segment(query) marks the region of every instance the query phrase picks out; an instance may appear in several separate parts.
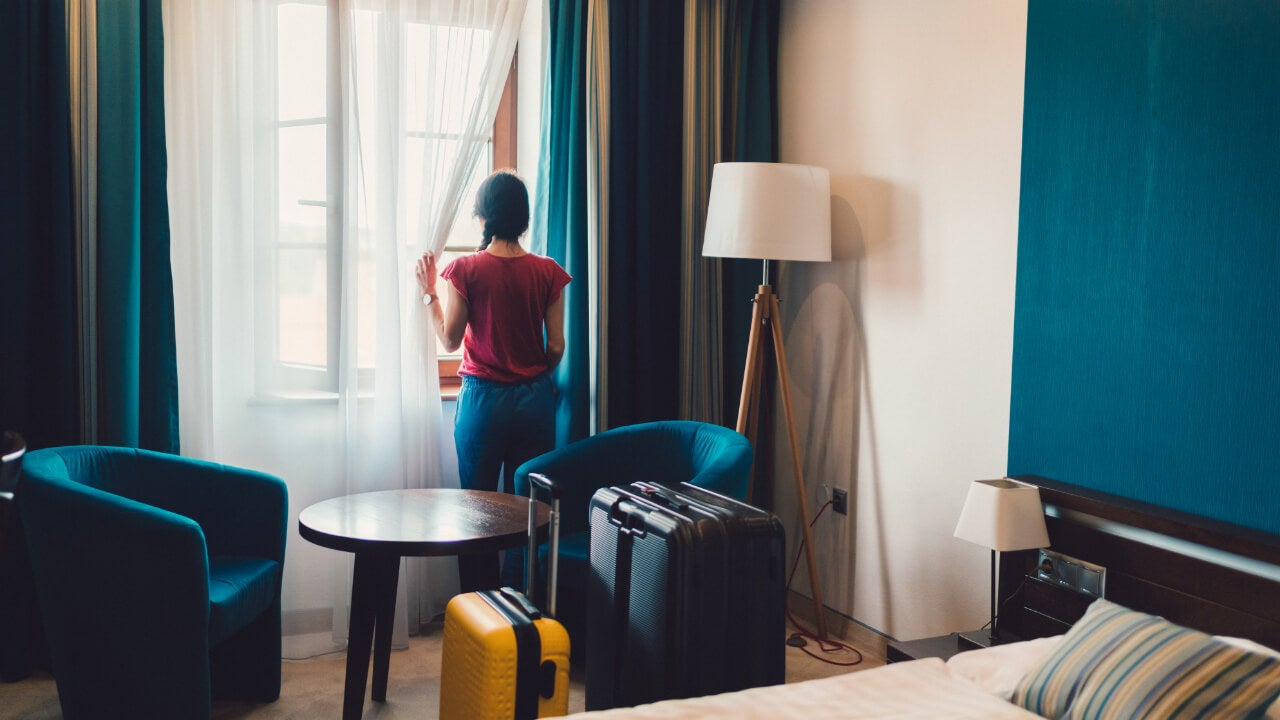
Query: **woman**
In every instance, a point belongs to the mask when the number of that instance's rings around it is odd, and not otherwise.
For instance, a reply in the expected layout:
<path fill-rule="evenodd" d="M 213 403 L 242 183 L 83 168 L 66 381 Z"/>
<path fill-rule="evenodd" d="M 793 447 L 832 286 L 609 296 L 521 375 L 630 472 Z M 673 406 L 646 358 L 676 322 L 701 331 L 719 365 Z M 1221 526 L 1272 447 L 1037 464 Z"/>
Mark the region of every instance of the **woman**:
<path fill-rule="evenodd" d="M 483 239 L 476 254 L 453 260 L 440 275 L 444 285 L 437 283 L 436 259 L 428 252 L 417 263 L 416 276 L 439 340 L 449 353 L 464 348 L 459 373 L 463 380 L 454 420 L 461 488 L 496 491 L 501 470 L 506 492 L 512 492 L 515 469 L 526 460 L 553 449 L 555 440 L 555 397 L 550 372 L 561 360 L 565 345 L 563 326 L 564 302 L 562 290 L 571 278 L 555 260 L 528 252 L 519 243 L 529 224 L 528 192 L 522 180 L 510 171 L 498 171 L 488 177 L 477 191 L 474 214 L 483 224 Z M 460 579 L 463 592 L 499 586 L 497 553 L 459 556 Z"/>

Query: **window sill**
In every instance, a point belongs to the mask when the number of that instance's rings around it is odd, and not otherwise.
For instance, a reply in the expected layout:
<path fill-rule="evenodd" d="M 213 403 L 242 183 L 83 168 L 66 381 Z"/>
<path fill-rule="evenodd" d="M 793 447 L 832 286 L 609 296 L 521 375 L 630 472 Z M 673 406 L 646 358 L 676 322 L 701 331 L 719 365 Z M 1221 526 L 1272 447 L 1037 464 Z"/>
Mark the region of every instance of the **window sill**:
<path fill-rule="evenodd" d="M 277 391 L 260 393 L 251 396 L 248 401 L 249 406 L 289 406 L 335 404 L 338 400 L 338 393 L 319 391 Z M 441 383 L 440 393 L 443 402 L 456 402 L 461 387 L 461 382 L 452 382 L 446 377 Z M 364 399 L 371 399 L 375 396 L 371 393 L 360 393 L 359 398 Z"/>
<path fill-rule="evenodd" d="M 338 394 L 334 392 L 315 390 L 276 390 L 257 393 L 249 398 L 248 404 L 252 406 L 270 406 L 337 403 Z M 462 359 L 458 356 L 446 356 L 438 360 L 441 399 L 446 402 L 456 401 L 461 388 L 461 378 L 457 373 Z M 373 398 L 373 394 L 369 392 L 360 392 L 359 397 L 363 399 Z"/>
<path fill-rule="evenodd" d="M 298 391 L 273 391 L 256 393 L 249 398 L 248 405 L 253 406 L 317 405 L 337 403 L 338 398 L 337 393 L 323 391 L 305 390 Z"/>

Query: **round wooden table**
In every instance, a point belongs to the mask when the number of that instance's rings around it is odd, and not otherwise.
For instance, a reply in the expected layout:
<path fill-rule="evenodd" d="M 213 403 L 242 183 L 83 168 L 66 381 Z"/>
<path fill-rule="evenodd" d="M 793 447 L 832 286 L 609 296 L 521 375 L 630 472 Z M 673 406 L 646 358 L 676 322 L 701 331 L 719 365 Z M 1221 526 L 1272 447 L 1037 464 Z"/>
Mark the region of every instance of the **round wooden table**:
<path fill-rule="evenodd" d="M 373 681 L 371 695 L 375 701 L 385 701 L 394 612 L 400 558 L 406 556 L 441 556 L 488 552 L 522 545 L 527 540 L 529 499 L 505 493 L 454 489 L 418 489 L 369 492 L 329 499 L 307 507 L 299 515 L 299 535 L 320 546 L 355 553 L 343 713 L 343 720 L 358 720 L 362 714 L 372 643 Z M 550 509 L 545 503 L 536 502 L 539 535 L 545 537 Z"/>

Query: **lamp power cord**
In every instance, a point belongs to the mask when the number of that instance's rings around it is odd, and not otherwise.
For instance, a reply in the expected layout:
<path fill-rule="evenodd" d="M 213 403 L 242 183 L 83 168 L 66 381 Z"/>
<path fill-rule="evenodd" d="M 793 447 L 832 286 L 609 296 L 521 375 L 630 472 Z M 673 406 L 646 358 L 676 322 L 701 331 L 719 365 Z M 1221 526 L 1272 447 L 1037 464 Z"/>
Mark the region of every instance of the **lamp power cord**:
<path fill-rule="evenodd" d="M 802 625 L 787 606 L 786 617 L 794 630 L 786 639 L 787 646 L 797 647 L 810 656 L 825 663 L 846 667 L 858 665 L 864 660 L 863 655 L 857 648 L 838 640 L 820 638 L 812 631 Z M 797 571 L 801 553 L 804 549 L 804 541 L 802 537 L 785 586 L 789 594 L 792 582 Z M 808 524 L 812 527 L 832 503 L 829 499 Z M 852 660 L 844 659 L 833 659 L 822 655 L 841 655 L 846 656 L 850 653 L 856 657 Z M 813 641 L 817 646 L 821 654 L 816 653 L 810 649 L 807 641 Z"/>

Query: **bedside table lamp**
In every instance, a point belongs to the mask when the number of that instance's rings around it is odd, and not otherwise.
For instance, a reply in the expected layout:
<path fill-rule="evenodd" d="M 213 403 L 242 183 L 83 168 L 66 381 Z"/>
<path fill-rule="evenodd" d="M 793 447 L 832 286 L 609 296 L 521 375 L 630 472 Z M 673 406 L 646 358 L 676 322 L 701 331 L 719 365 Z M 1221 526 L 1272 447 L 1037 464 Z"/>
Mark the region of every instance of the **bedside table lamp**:
<path fill-rule="evenodd" d="M 999 644 L 998 615 L 998 556 L 1000 552 L 1041 548 L 1050 545 L 1037 487 L 1005 478 L 975 481 L 971 484 L 954 533 L 957 537 L 991 549 L 991 617 L 989 634 L 979 631 L 961 634 L 961 640 L 982 647 Z"/>

